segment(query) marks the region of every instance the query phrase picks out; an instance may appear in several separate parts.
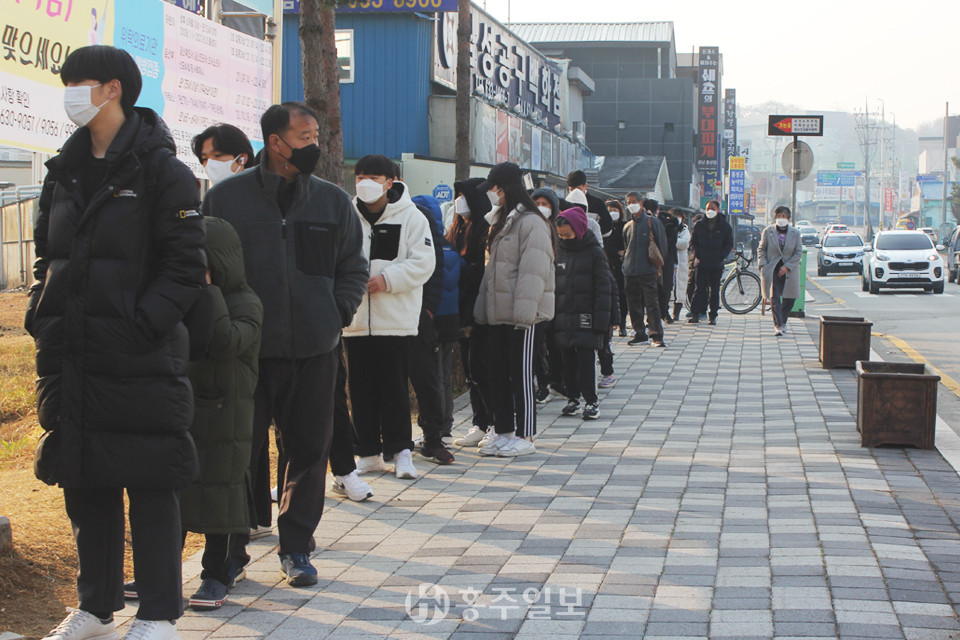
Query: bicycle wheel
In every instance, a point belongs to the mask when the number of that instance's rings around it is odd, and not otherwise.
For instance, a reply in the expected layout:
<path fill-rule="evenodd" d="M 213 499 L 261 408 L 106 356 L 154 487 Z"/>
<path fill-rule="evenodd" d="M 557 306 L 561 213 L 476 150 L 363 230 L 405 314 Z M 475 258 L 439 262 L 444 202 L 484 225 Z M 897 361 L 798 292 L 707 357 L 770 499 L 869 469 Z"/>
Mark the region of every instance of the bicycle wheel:
<path fill-rule="evenodd" d="M 721 289 L 721 300 L 724 307 L 731 313 L 740 315 L 748 313 L 757 307 L 760 303 L 762 295 L 760 278 L 754 273 L 747 271 L 739 271 L 725 281 Z"/>

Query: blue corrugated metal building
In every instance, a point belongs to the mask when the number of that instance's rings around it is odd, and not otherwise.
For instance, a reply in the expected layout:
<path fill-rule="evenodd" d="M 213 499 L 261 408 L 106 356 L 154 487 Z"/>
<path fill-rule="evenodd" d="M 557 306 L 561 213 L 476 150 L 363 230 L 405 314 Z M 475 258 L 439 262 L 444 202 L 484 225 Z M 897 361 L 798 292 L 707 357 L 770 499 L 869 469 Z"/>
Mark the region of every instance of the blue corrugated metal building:
<path fill-rule="evenodd" d="M 354 78 L 361 78 L 361 82 L 349 82 L 340 84 L 344 156 L 355 159 L 374 152 L 398 159 L 403 152 L 429 155 L 430 147 L 428 103 L 431 91 L 431 39 L 434 27 L 432 19 L 416 14 L 361 14 L 337 13 L 336 29 L 354 29 Z M 304 96 L 300 63 L 299 14 L 285 14 L 283 20 L 283 64 L 281 91 L 283 101 L 302 101 Z"/>

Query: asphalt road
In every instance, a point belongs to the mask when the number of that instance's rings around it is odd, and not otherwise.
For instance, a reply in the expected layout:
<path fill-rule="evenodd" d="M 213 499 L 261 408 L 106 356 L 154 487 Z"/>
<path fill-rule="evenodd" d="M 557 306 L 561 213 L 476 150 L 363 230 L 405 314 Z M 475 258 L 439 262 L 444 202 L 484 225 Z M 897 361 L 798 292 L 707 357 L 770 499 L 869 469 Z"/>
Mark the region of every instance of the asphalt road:
<path fill-rule="evenodd" d="M 815 316 L 834 314 L 862 316 L 873 323 L 872 331 L 885 337 L 874 336 L 872 346 L 885 360 L 910 361 L 918 354 L 953 381 L 944 379 L 938 399 L 938 412 L 955 430 L 960 431 L 960 344 L 957 336 L 960 314 L 960 285 L 947 282 L 944 294 L 934 294 L 918 290 L 883 290 L 875 296 L 862 291 L 860 274 L 839 274 L 817 277 L 817 249 L 808 246 L 807 290 L 814 298 L 814 302 L 807 302 L 806 315 Z"/>

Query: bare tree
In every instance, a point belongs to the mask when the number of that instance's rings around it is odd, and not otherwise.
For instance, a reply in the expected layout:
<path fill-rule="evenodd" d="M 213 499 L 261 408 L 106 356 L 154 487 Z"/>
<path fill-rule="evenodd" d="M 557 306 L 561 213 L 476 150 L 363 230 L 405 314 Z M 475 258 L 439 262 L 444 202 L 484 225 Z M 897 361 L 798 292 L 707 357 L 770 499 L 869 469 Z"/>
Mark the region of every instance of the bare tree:
<path fill-rule="evenodd" d="M 471 159 L 470 128 L 471 106 L 470 99 L 472 91 L 470 69 L 471 3 L 466 0 L 461 0 L 458 4 L 457 55 L 457 89 L 455 115 L 456 124 L 455 133 L 455 180 L 460 181 L 469 178 Z"/>
<path fill-rule="evenodd" d="M 322 153 L 315 172 L 317 176 L 338 185 L 342 185 L 344 172 L 343 139 L 340 100 L 340 71 L 337 58 L 335 30 L 335 9 L 338 0 L 300 0 L 300 21 L 301 61 L 305 102 L 320 115 L 319 130 L 319 143 Z"/>

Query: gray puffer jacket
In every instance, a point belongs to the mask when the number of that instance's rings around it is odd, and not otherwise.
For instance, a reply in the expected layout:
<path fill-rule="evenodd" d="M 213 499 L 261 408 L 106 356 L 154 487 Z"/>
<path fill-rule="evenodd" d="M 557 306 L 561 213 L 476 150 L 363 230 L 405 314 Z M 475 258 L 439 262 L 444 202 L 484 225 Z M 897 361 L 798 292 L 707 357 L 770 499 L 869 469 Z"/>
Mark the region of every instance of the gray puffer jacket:
<path fill-rule="evenodd" d="M 538 211 L 527 211 L 520 206 L 509 213 L 505 224 L 491 245 L 488 260 L 474 311 L 478 324 L 509 325 L 525 329 L 554 317 L 555 301 L 554 297 L 555 283 L 554 252 L 550 224 Z M 503 212 L 499 207 L 486 216 L 492 227 Z"/>

